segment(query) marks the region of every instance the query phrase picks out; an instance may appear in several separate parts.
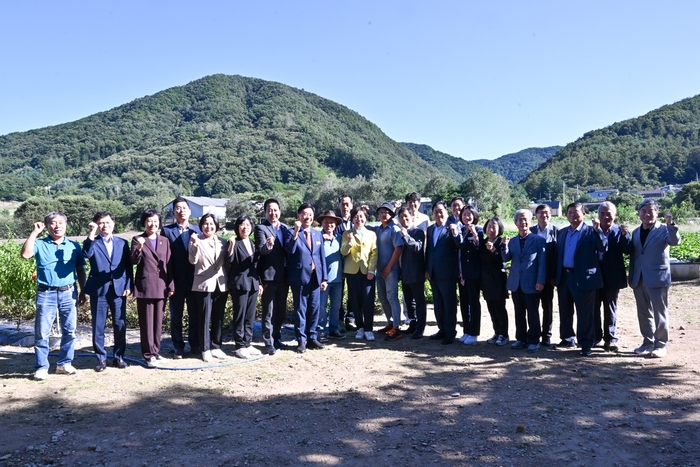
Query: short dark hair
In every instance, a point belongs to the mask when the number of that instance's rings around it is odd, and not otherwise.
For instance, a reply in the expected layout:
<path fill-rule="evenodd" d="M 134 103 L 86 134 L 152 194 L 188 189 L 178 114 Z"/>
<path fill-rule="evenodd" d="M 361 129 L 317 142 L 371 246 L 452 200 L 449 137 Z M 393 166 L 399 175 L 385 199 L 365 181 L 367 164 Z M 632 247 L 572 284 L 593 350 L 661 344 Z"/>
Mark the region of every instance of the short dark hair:
<path fill-rule="evenodd" d="M 299 214 L 306 209 L 308 209 L 310 208 L 315 215 L 315 208 L 309 203 L 302 203 L 297 210 L 297 214 Z"/>
<path fill-rule="evenodd" d="M 144 210 L 141 215 L 140 218 L 140 225 L 145 228 L 145 223 L 148 218 L 152 217 L 157 216 L 159 221 L 159 225 L 162 225 L 160 212 L 158 210 L 151 208 L 147 208 L 149 209 Z"/>
<path fill-rule="evenodd" d="M 348 198 L 350 199 L 350 203 L 354 206 L 354 202 L 353 197 L 347 194 L 343 194 L 339 196 L 338 200 L 338 204 L 340 204 L 344 198 Z"/>
<path fill-rule="evenodd" d="M 420 200 L 420 195 L 416 192 L 411 192 L 405 196 L 405 202 L 421 201 Z"/>
<path fill-rule="evenodd" d="M 237 238 L 240 238 L 239 229 L 240 225 L 245 221 L 247 220 L 250 224 L 251 226 L 251 230 L 254 226 L 254 223 L 250 217 L 246 215 L 241 215 L 243 216 L 238 217 L 235 222 L 234 225 L 234 231 Z"/>
<path fill-rule="evenodd" d="M 654 210 L 658 212 L 659 210 L 658 204 L 652 199 L 645 199 L 638 205 L 637 210 L 638 211 L 642 209 L 643 207 L 647 206 L 651 206 Z"/>
<path fill-rule="evenodd" d="M 454 203 L 454 202 L 458 200 L 463 202 L 464 204 L 465 202 L 464 198 L 460 196 L 456 196 L 450 200 L 450 205 Z"/>
<path fill-rule="evenodd" d="M 574 202 L 567 205 L 566 210 L 567 214 L 570 208 L 573 207 L 578 210 L 580 209 L 583 214 L 586 214 L 586 210 L 584 206 L 581 202 Z"/>
<path fill-rule="evenodd" d="M 397 218 L 403 214 L 403 212 L 408 212 L 410 216 L 411 213 L 407 206 L 402 206 L 397 210 L 396 215 L 395 217 Z"/>
<path fill-rule="evenodd" d="M 101 219 L 105 217 L 109 217 L 114 223 L 115 221 L 115 217 L 111 212 L 105 211 L 101 211 L 94 214 L 92 221 L 96 223 Z"/>
<path fill-rule="evenodd" d="M 434 203 L 433 204 L 431 208 L 431 212 L 435 211 L 436 208 L 441 205 L 447 210 L 448 210 L 448 207 L 444 200 L 439 200 Z"/>
<path fill-rule="evenodd" d="M 495 223 L 498 227 L 498 231 L 497 236 L 499 237 L 503 234 L 504 230 L 504 226 L 502 222 L 499 218 L 498 216 L 495 216 L 490 218 L 486 221 L 484 225 L 484 229 L 486 229 L 487 225 L 491 222 Z"/>
<path fill-rule="evenodd" d="M 199 227 L 201 231 L 201 229 L 206 219 L 211 218 L 213 221 L 215 225 L 217 232 L 219 229 L 219 223 L 216 217 L 211 213 L 207 213 L 202 216 L 199 221 Z"/>
<path fill-rule="evenodd" d="M 369 219 L 369 214 L 367 210 L 362 206 L 358 206 L 360 207 L 353 208 L 350 213 L 350 219 L 353 220 L 357 213 L 361 212 L 364 213 L 365 217 Z"/>
<path fill-rule="evenodd" d="M 280 209 L 281 211 L 281 205 L 279 201 L 277 199 L 273 198 L 270 198 L 264 201 L 264 203 L 263 208 L 265 212 L 267 212 L 268 206 L 271 203 L 275 203 Z"/>
<path fill-rule="evenodd" d="M 67 224 L 67 217 L 64 213 L 56 211 L 55 211 L 48 213 L 44 218 L 44 224 L 48 225 L 54 217 L 62 217 Z"/>
<path fill-rule="evenodd" d="M 173 200 L 171 204 L 173 209 L 174 209 L 176 204 L 184 202 L 188 207 L 189 208 L 190 207 L 189 203 L 187 199 L 181 196 L 178 196 Z"/>
<path fill-rule="evenodd" d="M 465 205 L 460 212 L 459 217 L 460 222 L 463 215 L 461 214 L 467 210 L 468 210 L 472 213 L 474 220 L 473 222 L 475 226 L 479 221 L 479 214 L 478 210 L 474 207 L 470 205 Z"/>
<path fill-rule="evenodd" d="M 535 210 L 535 214 L 536 214 L 547 208 L 549 208 L 551 211 L 551 207 L 549 205 L 545 204 L 541 204 L 537 206 Z"/>

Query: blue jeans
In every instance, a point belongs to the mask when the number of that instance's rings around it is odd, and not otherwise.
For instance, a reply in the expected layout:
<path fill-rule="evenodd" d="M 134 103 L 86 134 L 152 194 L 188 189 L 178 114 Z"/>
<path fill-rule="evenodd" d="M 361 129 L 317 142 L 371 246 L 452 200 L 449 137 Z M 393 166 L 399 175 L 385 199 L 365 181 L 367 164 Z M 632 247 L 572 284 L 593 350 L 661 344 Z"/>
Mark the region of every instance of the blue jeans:
<path fill-rule="evenodd" d="M 339 330 L 339 312 L 342 301 L 342 296 L 343 286 L 342 282 L 338 282 L 334 283 L 329 283 L 325 291 L 321 291 L 320 300 L 320 312 L 318 326 L 325 331 L 327 321 L 329 321 L 329 328 L 330 332 Z M 330 299 L 330 308 L 327 306 Z"/>
<path fill-rule="evenodd" d="M 49 338 L 52 326 L 58 309 L 59 321 L 61 328 L 61 344 L 59 358 L 56 365 L 66 365 L 72 362 L 74 355 L 75 334 L 77 317 L 76 306 L 78 295 L 75 286 L 65 291 L 50 291 L 39 285 L 37 292 L 36 299 L 35 337 L 35 369 L 49 369 L 48 357 L 49 351 Z"/>
<path fill-rule="evenodd" d="M 387 278 L 383 278 L 379 272 L 376 277 L 377 291 L 380 302 L 388 323 L 392 323 L 395 328 L 401 326 L 401 308 L 398 296 L 398 287 L 399 275 L 398 271 L 392 271 Z"/>

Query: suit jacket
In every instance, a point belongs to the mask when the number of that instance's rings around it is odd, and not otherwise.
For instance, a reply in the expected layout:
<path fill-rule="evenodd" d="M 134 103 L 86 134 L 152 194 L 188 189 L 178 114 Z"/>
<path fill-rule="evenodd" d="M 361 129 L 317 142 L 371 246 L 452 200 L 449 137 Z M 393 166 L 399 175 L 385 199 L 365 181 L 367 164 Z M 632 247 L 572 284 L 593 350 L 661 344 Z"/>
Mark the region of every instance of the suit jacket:
<path fill-rule="evenodd" d="M 202 234 L 198 226 L 190 224 L 189 229 L 180 234 L 178 223 L 173 223 L 161 228 L 161 235 L 167 238 L 170 242 L 171 260 L 172 265 L 178 272 L 174 277 L 175 290 L 183 296 L 192 289 L 192 285 L 194 277 L 194 266 L 188 260 L 189 255 L 188 251 L 191 234 Z"/>
<path fill-rule="evenodd" d="M 313 275 L 315 275 L 318 284 L 327 280 L 327 273 L 323 243 L 323 238 L 321 232 L 310 227 L 306 229 L 299 230 L 297 238 L 293 238 L 295 231 L 289 228 L 285 234 L 285 240 L 284 245 L 288 255 L 288 272 L 287 283 L 291 286 L 301 286 L 309 284 Z M 311 249 L 305 237 L 305 231 L 310 232 L 311 244 Z M 312 270 L 312 265 L 316 266 Z"/>
<path fill-rule="evenodd" d="M 602 255 L 602 259 L 600 262 L 604 285 L 609 288 L 616 289 L 621 289 L 627 287 L 627 277 L 623 254 L 630 240 L 630 233 L 622 237 L 619 225 L 613 225 L 607 237 L 600 228 L 598 232 L 604 245 L 606 250 Z"/>
<path fill-rule="evenodd" d="M 407 230 L 407 235 L 403 236 L 404 246 L 400 260 L 402 283 L 409 284 L 423 283 L 425 280 L 425 254 L 424 250 L 425 242 L 425 232 L 420 228 L 411 228 Z"/>
<path fill-rule="evenodd" d="M 280 224 L 282 236 L 282 241 L 277 237 L 276 230 L 268 220 L 265 220 L 256 226 L 254 230 L 255 246 L 260 255 L 258 265 L 259 278 L 264 281 L 286 281 L 286 276 L 287 255 L 283 243 L 286 233 L 289 229 L 286 225 Z M 267 245 L 267 237 L 275 237 L 275 242 L 271 250 Z"/>
<path fill-rule="evenodd" d="M 190 243 L 189 248 L 188 260 L 195 268 L 193 282 L 191 288 L 192 291 L 205 292 L 213 292 L 217 290 L 227 293 L 228 279 L 227 241 L 217 236 L 214 237 L 214 246 L 213 251 L 202 245 L 203 242 L 207 242 L 203 235 L 199 235 L 200 243 L 197 247 Z"/>
<path fill-rule="evenodd" d="M 140 250 L 136 237 L 132 238 L 131 253 L 131 263 L 136 266 L 133 289 L 133 294 L 136 298 L 153 299 L 164 299 L 168 297 L 170 291 L 174 291 L 174 286 L 171 262 L 170 242 L 164 236 L 156 236 L 157 245 L 156 250 L 152 248 L 150 240 L 145 233 L 140 235 L 146 241 Z"/>
<path fill-rule="evenodd" d="M 479 254 L 481 258 L 481 288 L 485 300 L 500 300 L 508 298 L 507 283 L 507 275 L 504 261 L 501 254 L 502 246 L 504 243 L 502 237 L 497 237 L 494 241 L 494 251 L 489 251 L 486 247 L 487 238 L 479 244 Z"/>
<path fill-rule="evenodd" d="M 343 234 L 341 245 L 341 254 L 345 257 L 343 271 L 346 274 L 355 274 L 359 272 L 366 275 L 370 272 L 376 275 L 377 261 L 377 238 L 375 233 L 367 228 L 363 229 L 361 240 L 356 228 L 353 227 L 350 231 L 354 234 L 354 244 L 350 246 L 346 233 Z"/>
<path fill-rule="evenodd" d="M 592 227 L 586 224 L 582 224 L 574 256 L 574 274 L 577 286 L 581 290 L 594 290 L 603 287 L 603 280 L 598 255 L 599 252 L 604 252 L 605 248 L 600 238 Z M 556 281 L 557 287 L 561 285 L 563 269 L 563 264 L 566 238 L 570 227 L 559 229 L 557 236 L 557 270 Z"/>
<path fill-rule="evenodd" d="M 507 280 L 507 289 L 514 292 L 520 287 L 524 293 L 531 294 L 538 292 L 535 287 L 537 283 L 546 284 L 547 276 L 546 243 L 544 239 L 536 235 L 529 233 L 525 238 L 525 243 L 523 248 L 520 247 L 520 237 L 518 236 L 511 238 L 507 245 L 502 244 L 501 249 L 502 260 L 506 262 L 511 261 L 510 273 Z"/>
<path fill-rule="evenodd" d="M 232 255 L 229 260 L 230 261 L 229 280 L 229 290 L 233 290 L 249 292 L 258 290 L 260 279 L 258 269 L 258 263 L 261 255 L 253 243 L 253 256 L 249 254 L 243 242 L 237 239 L 234 246 Z"/>
<path fill-rule="evenodd" d="M 547 260 L 547 278 L 548 282 L 556 280 L 557 266 L 556 262 L 557 258 L 557 237 L 559 229 L 550 223 L 545 230 L 545 236 Z M 536 235 L 539 235 L 539 225 L 530 226 L 530 231 Z"/>
<path fill-rule="evenodd" d="M 481 275 L 481 257 L 479 251 L 479 246 L 474 244 L 472 232 L 463 227 L 459 237 L 460 238 L 459 249 L 459 257 L 461 268 L 461 276 L 466 280 L 470 280 L 479 279 Z M 479 245 L 484 244 L 484 236 L 482 227 L 476 226 L 478 241 Z"/>
<path fill-rule="evenodd" d="M 457 248 L 458 250 L 459 237 L 453 237 L 450 232 L 449 227 L 446 223 L 435 245 L 434 240 L 437 225 L 433 224 L 428 227 L 426 242 L 426 270 L 431 280 L 446 281 L 457 281 L 459 274 Z"/>
<path fill-rule="evenodd" d="M 657 222 L 652 226 L 643 247 L 640 238 L 641 225 L 632 232 L 632 240 L 628 245 L 628 251 L 631 255 L 630 260 L 629 282 L 632 287 L 638 287 L 641 279 L 646 287 L 669 287 L 671 283 L 669 245 L 678 245 L 681 241 L 677 226 L 664 224 Z"/>
<path fill-rule="evenodd" d="M 105 245 L 101 238 L 97 237 L 93 240 L 86 238 L 83 243 L 82 253 L 85 258 L 89 260 L 90 270 L 85 287 L 85 293 L 92 296 L 106 296 L 111 285 L 115 286 L 114 291 L 117 296 L 122 296 L 125 290 L 131 291 L 133 279 L 133 269 L 130 258 L 129 244 L 123 239 L 112 235 L 112 257 L 109 256 Z"/>

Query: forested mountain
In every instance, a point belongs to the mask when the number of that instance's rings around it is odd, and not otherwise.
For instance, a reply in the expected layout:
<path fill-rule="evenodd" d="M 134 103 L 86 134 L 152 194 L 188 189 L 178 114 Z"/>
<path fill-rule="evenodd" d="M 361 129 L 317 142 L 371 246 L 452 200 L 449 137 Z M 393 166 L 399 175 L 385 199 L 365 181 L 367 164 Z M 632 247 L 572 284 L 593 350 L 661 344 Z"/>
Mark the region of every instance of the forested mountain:
<path fill-rule="evenodd" d="M 652 111 L 640 117 L 616 123 L 605 128 L 586 133 L 583 137 L 559 150 L 553 158 L 523 180 L 522 184 L 531 197 L 537 197 L 540 193 L 561 192 L 562 180 L 570 187 L 613 187 L 625 191 L 644 188 L 655 188 L 667 184 L 681 184 L 694 180 L 700 171 L 700 95 Z"/>
<path fill-rule="evenodd" d="M 308 92 L 278 83 L 238 76 L 213 75 L 139 99 L 125 105 L 69 123 L 0 137 L 0 200 L 22 200 L 38 194 L 85 194 L 120 201 L 129 207 L 145 197 L 168 199 L 177 194 L 228 197 L 235 193 L 288 191 L 333 177 L 348 178 L 381 179 L 388 190 L 394 190 L 401 196 L 411 189 L 419 189 L 439 171 L 387 136 L 375 125 L 348 108 Z"/>
<path fill-rule="evenodd" d="M 556 152 L 563 147 L 560 146 L 553 146 L 542 148 L 530 148 L 519 151 L 515 153 L 504 155 L 493 160 L 483 159 L 473 160 L 472 162 L 481 165 L 490 169 L 494 172 L 501 175 L 507 179 L 512 183 L 517 183 L 528 175 L 534 170 L 553 157 Z"/>
<path fill-rule="evenodd" d="M 447 177 L 463 179 L 481 167 L 485 167 L 502 176 L 512 183 L 516 183 L 553 156 L 562 146 L 556 146 L 541 148 L 530 148 L 511 154 L 505 155 L 493 160 L 484 159 L 472 160 L 467 160 L 438 151 L 427 145 L 411 143 L 400 143 L 437 168 Z"/>

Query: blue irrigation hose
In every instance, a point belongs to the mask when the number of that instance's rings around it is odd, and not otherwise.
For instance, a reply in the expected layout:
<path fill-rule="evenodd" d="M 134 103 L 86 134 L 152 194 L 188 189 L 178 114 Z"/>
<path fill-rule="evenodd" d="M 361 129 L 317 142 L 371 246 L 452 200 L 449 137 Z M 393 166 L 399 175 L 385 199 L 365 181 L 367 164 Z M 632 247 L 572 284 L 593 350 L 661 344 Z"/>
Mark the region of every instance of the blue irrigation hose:
<path fill-rule="evenodd" d="M 148 367 L 146 363 L 139 359 L 124 357 L 123 360 L 135 364 L 137 364 L 145 368 L 151 369 L 173 371 L 190 371 L 225 367 L 235 365 L 248 363 L 267 357 L 267 355 L 263 354 L 262 355 L 244 360 L 233 360 L 229 362 L 211 365 L 188 367 Z M 0 350 L 0 353 L 3 353 L 15 355 L 31 355 L 31 353 L 6 350 Z M 75 354 L 73 358 L 80 357 L 86 357 L 95 358 L 96 354 Z M 50 353 L 49 356 L 57 357 L 60 355 L 55 353 Z M 114 357 L 108 355 L 107 359 L 113 359 Z"/>

